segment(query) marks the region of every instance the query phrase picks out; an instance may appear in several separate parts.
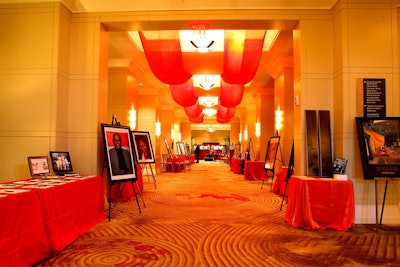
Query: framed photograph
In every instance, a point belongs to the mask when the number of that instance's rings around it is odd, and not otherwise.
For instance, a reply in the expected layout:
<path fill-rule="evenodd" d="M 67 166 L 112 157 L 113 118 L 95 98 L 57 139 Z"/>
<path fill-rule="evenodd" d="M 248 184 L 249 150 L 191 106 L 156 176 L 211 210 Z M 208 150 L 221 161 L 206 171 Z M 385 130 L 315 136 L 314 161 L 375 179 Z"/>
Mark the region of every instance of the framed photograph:
<path fill-rule="evenodd" d="M 366 118 L 368 117 L 356 117 L 356 123 L 360 152 L 364 176 L 364 179 L 373 179 L 376 177 L 385 177 L 400 178 L 400 117 Z"/>
<path fill-rule="evenodd" d="M 184 145 L 184 142 L 177 141 L 179 142 L 176 142 L 178 153 L 180 155 L 187 155 L 185 143 Z"/>
<path fill-rule="evenodd" d="M 28 163 L 31 177 L 44 176 L 46 176 L 50 174 L 50 170 L 49 166 L 48 157 L 46 156 L 31 156 L 29 157 L 28 158 Z"/>
<path fill-rule="evenodd" d="M 130 129 L 128 126 L 113 125 L 105 124 L 101 124 L 103 136 L 104 145 L 108 167 L 110 183 L 117 182 L 121 182 L 130 180 L 137 181 L 136 169 L 136 165 L 134 164 L 133 141 Z"/>
<path fill-rule="evenodd" d="M 53 172 L 58 175 L 63 175 L 69 173 L 73 173 L 73 169 L 71 160 L 69 152 L 55 151 L 50 151 L 50 159 L 52 163 Z"/>
<path fill-rule="evenodd" d="M 274 136 L 272 137 L 271 137 L 268 143 L 265 159 L 265 163 L 264 168 L 267 170 L 274 170 L 274 167 L 278 150 L 279 145 L 280 141 L 280 136 Z"/>
<path fill-rule="evenodd" d="M 348 160 L 347 158 L 339 158 L 335 157 L 333 163 L 332 170 L 332 174 L 345 174 L 346 170 L 346 168 Z"/>
<path fill-rule="evenodd" d="M 133 141 L 137 163 L 141 164 L 144 163 L 155 163 L 155 159 L 154 155 L 150 136 L 149 132 L 139 131 L 132 131 Z"/>

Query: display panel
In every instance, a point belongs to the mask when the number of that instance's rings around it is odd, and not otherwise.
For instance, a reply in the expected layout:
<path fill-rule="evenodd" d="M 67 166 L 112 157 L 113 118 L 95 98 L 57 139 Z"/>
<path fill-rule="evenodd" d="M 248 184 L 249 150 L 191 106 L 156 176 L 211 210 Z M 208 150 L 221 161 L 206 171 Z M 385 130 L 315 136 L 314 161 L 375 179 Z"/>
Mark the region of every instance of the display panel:
<path fill-rule="evenodd" d="M 360 150 L 364 176 L 364 179 L 373 179 L 376 177 L 385 177 L 400 178 L 400 117 L 371 118 L 357 117 L 356 121 Z"/>

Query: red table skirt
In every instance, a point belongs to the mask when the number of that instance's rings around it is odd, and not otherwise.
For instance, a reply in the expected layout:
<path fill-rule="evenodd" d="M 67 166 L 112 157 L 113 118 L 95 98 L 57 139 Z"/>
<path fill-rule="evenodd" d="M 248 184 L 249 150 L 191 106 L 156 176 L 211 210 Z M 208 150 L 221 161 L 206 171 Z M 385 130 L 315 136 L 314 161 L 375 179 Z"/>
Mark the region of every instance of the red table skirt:
<path fill-rule="evenodd" d="M 231 159 L 231 165 L 230 165 L 232 173 L 240 174 L 244 172 L 244 165 L 245 161 L 246 160 L 234 157 L 232 158 Z"/>
<path fill-rule="evenodd" d="M 133 186 L 135 186 L 135 189 L 136 193 L 139 193 L 138 190 L 143 191 L 143 179 L 142 168 L 140 165 L 136 165 L 137 181 L 136 183 L 132 184 L 132 182 L 130 181 L 114 183 L 112 186 L 111 191 L 111 201 L 114 202 L 125 202 L 130 200 L 134 195 Z M 109 199 L 109 183 L 107 180 L 107 196 Z M 139 186 L 139 188 L 136 187 Z"/>
<path fill-rule="evenodd" d="M 354 191 L 352 181 L 341 181 L 325 178 L 314 178 L 291 176 L 289 183 L 289 195 L 287 208 L 285 216 L 286 221 L 296 227 L 301 227 L 310 230 L 330 228 L 340 230 L 346 230 L 354 226 L 355 211 L 354 198 Z"/>
<path fill-rule="evenodd" d="M 273 187 L 272 192 L 279 195 L 283 196 L 285 189 L 286 185 L 286 181 L 288 169 L 288 167 L 282 167 L 281 171 L 277 174 Z M 286 196 L 288 196 L 288 188 L 286 188 Z"/>
<path fill-rule="evenodd" d="M 244 170 L 244 179 L 247 180 L 263 180 L 265 175 L 265 170 L 264 166 L 265 162 L 263 161 L 245 161 Z"/>
<path fill-rule="evenodd" d="M 94 176 L 48 187 L 38 188 L 23 188 L 23 184 L 15 189 L 26 191 L 15 194 L 10 194 L 0 197 L 0 266 L 30 266 L 63 249 L 78 237 L 86 232 L 101 220 L 105 219 L 105 205 L 103 180 L 101 176 Z"/>

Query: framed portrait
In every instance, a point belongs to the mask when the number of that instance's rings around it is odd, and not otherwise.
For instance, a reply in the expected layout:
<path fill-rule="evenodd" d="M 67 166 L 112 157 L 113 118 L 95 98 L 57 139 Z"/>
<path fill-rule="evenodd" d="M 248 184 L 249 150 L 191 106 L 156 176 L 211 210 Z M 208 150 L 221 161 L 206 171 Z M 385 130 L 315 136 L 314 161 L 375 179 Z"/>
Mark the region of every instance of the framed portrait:
<path fill-rule="evenodd" d="M 50 159 L 52 164 L 53 172 L 58 175 L 63 175 L 69 173 L 73 173 L 73 169 L 71 160 L 69 152 L 57 151 L 50 151 Z"/>
<path fill-rule="evenodd" d="M 396 178 L 400 177 L 400 117 L 383 117 L 379 118 L 356 117 L 356 125 L 357 129 L 359 146 L 363 170 L 364 179 L 369 180 L 373 179 L 376 177 L 387 177 Z"/>
<path fill-rule="evenodd" d="M 110 183 L 127 181 L 130 180 L 137 181 L 136 168 L 133 150 L 133 141 L 130 129 L 128 126 L 101 124 L 103 137 L 104 145 L 108 167 Z"/>
<path fill-rule="evenodd" d="M 184 145 L 184 142 L 177 141 L 179 142 L 176 142 L 178 153 L 180 155 L 187 155 L 185 143 Z"/>
<path fill-rule="evenodd" d="M 274 167 L 276 159 L 278 149 L 280 140 L 280 136 L 274 136 L 272 137 L 271 137 L 268 143 L 265 159 L 265 164 L 264 166 L 266 170 L 274 170 Z"/>
<path fill-rule="evenodd" d="M 149 132 L 139 131 L 132 131 L 131 134 L 132 134 L 135 153 L 135 157 L 137 161 L 137 163 L 141 164 L 144 163 L 155 163 L 155 159 L 154 155 L 150 136 Z"/>
<path fill-rule="evenodd" d="M 50 174 L 50 170 L 49 166 L 48 157 L 46 156 L 31 156 L 29 157 L 28 158 L 28 163 L 31 177 L 44 176 L 46 176 Z"/>

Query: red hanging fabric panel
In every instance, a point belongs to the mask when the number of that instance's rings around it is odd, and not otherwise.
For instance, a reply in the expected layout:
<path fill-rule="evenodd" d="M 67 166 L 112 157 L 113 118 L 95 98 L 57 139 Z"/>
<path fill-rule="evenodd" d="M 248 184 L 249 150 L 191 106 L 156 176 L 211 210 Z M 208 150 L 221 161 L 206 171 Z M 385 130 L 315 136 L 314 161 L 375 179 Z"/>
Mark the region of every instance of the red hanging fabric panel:
<path fill-rule="evenodd" d="M 199 105 L 199 104 L 198 100 L 194 105 L 188 107 L 184 107 L 185 112 L 188 117 L 190 117 L 194 118 L 199 116 L 202 112 L 202 110 Z"/>
<path fill-rule="evenodd" d="M 235 31 L 227 30 L 225 33 L 224 62 L 223 72 L 221 76 L 224 81 L 231 84 L 245 84 L 251 81 L 256 73 L 261 57 L 265 35 L 266 31 Z"/>
<path fill-rule="evenodd" d="M 194 92 L 193 82 L 191 80 L 183 84 L 175 85 L 170 85 L 170 90 L 173 98 L 175 102 L 184 107 L 188 107 L 192 106 L 198 101 L 198 97 Z"/>
<path fill-rule="evenodd" d="M 220 104 L 218 107 L 217 113 L 217 117 L 223 118 L 230 119 L 234 116 L 235 112 L 235 108 L 229 108 L 225 107 Z"/>
<path fill-rule="evenodd" d="M 241 103 L 243 97 L 244 89 L 244 85 L 242 84 L 229 84 L 223 81 L 221 81 L 220 96 L 220 105 L 221 105 L 227 108 L 234 108 L 239 104 Z"/>
<path fill-rule="evenodd" d="M 218 116 L 217 115 L 216 119 L 218 123 L 226 123 L 230 122 L 231 118 L 222 118 Z"/>
<path fill-rule="evenodd" d="M 162 82 L 171 85 L 182 84 L 186 82 L 190 79 L 192 75 L 185 71 L 183 63 L 182 55 L 179 38 L 169 39 L 146 38 L 145 34 L 143 32 L 139 32 L 139 34 L 144 50 L 145 55 L 152 71 L 155 76 Z"/>
<path fill-rule="evenodd" d="M 202 123 L 204 119 L 204 115 L 202 112 L 198 117 L 194 117 L 193 119 L 193 117 L 189 117 L 189 121 L 193 123 Z"/>

